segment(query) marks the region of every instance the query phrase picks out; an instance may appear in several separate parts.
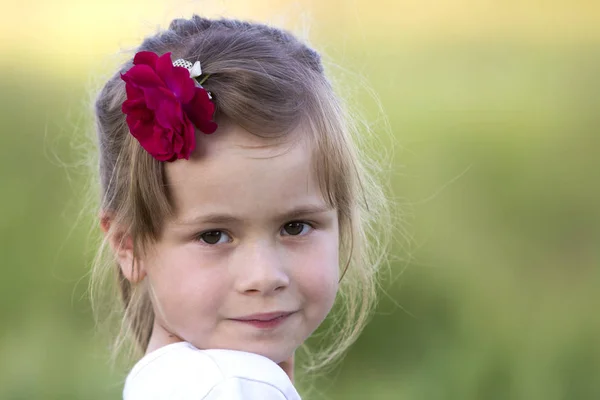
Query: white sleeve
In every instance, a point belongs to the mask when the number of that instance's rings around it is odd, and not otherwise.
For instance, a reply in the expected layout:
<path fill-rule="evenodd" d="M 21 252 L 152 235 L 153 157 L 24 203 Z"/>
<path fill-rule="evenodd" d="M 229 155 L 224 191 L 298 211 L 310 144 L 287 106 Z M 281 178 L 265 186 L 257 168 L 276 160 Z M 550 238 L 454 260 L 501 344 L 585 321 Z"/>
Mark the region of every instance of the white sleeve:
<path fill-rule="evenodd" d="M 276 387 L 265 382 L 252 380 L 244 378 L 237 377 L 227 379 L 214 386 L 212 389 L 202 400 L 288 400 L 288 398 Z"/>

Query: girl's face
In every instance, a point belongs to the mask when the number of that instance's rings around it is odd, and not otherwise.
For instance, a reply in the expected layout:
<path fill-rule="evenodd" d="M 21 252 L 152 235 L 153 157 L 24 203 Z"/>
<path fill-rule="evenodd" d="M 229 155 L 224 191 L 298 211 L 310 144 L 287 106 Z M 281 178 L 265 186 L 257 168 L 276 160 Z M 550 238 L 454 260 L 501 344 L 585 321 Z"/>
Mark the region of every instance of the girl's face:
<path fill-rule="evenodd" d="M 156 318 L 150 345 L 159 346 L 184 339 L 200 349 L 219 348 L 247 351 L 263 355 L 278 363 L 286 359 L 322 322 L 332 307 L 338 287 L 338 222 L 336 210 L 327 207 L 320 192 L 312 170 L 311 153 L 307 143 L 300 142 L 292 145 L 265 146 L 265 141 L 245 131 L 240 126 L 223 124 L 214 135 L 198 135 L 197 148 L 192 159 L 165 164 L 169 192 L 176 211 L 175 217 L 166 222 L 162 234 L 150 253 L 143 258 L 141 265 L 151 288 Z"/>

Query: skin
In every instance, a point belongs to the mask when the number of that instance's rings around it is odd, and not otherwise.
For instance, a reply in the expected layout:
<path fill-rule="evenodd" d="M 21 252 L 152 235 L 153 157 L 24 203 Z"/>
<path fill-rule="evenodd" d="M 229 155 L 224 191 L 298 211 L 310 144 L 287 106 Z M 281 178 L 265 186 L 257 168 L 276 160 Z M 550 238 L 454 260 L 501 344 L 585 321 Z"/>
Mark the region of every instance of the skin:
<path fill-rule="evenodd" d="M 267 357 L 277 363 L 293 378 L 293 353 L 322 322 L 331 309 L 338 289 L 339 238 L 337 212 L 326 205 L 319 190 L 312 168 L 310 146 L 302 140 L 265 146 L 265 140 L 249 133 L 237 125 L 222 123 L 213 135 L 197 135 L 197 148 L 190 159 L 164 164 L 175 216 L 166 221 L 160 237 L 149 252 L 136 262 L 136 270 L 131 270 L 132 250 L 120 240 L 121 247 L 115 249 L 123 272 L 132 282 L 148 280 L 156 318 L 148 349 L 148 353 L 170 343 L 186 341 L 201 349 L 220 348 L 253 352 Z M 238 320 L 250 315 L 277 312 L 293 312 L 275 327 L 266 329 Z M 295 132 L 291 137 L 303 137 L 302 132 Z"/>

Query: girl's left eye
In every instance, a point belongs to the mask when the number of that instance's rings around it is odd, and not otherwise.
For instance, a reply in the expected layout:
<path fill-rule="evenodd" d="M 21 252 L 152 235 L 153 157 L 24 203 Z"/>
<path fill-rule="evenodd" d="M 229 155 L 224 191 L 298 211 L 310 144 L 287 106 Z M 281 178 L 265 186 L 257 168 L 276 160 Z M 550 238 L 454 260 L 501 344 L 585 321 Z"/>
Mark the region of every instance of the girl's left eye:
<path fill-rule="evenodd" d="M 311 225 L 307 223 L 298 221 L 297 221 L 287 223 L 283 226 L 281 230 L 281 234 L 285 236 L 302 236 L 307 234 L 313 229 Z"/>

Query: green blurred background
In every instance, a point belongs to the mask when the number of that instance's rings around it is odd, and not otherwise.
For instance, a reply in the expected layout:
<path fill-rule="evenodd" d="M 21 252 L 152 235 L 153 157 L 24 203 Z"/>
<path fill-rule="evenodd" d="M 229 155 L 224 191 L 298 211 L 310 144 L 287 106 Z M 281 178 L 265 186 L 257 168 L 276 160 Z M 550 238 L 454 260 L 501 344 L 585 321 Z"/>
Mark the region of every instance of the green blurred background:
<path fill-rule="evenodd" d="M 252 18 L 305 32 L 317 49 L 324 51 L 332 75 L 380 138 L 371 142 L 378 153 L 396 143 L 387 169 L 404 234 L 394 238 L 392 272 L 383 276 L 381 301 L 370 325 L 342 363 L 333 371 L 318 378 L 306 399 L 600 399 L 600 317 L 595 309 L 600 303 L 600 210 L 600 4 L 596 1 L 505 1 L 445 0 L 388 2 L 379 0 L 293 2 L 277 1 L 123 1 L 79 2 L 75 0 L 3 2 L 0 29 L 1 156 L 0 281 L 0 399 L 118 399 L 123 377 L 108 367 L 105 339 L 96 333 L 86 294 L 89 268 L 99 233 L 93 223 L 96 211 L 85 206 L 87 135 L 91 134 L 90 95 L 124 56 L 118 54 L 174 17 L 196 13 Z"/>

